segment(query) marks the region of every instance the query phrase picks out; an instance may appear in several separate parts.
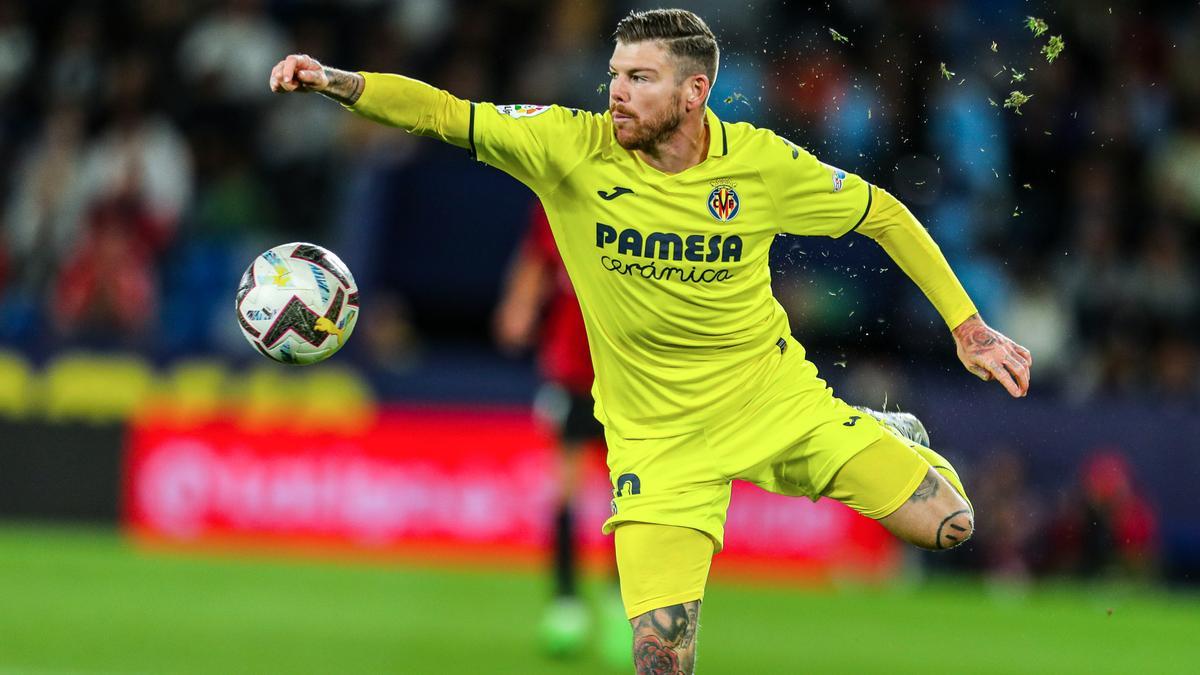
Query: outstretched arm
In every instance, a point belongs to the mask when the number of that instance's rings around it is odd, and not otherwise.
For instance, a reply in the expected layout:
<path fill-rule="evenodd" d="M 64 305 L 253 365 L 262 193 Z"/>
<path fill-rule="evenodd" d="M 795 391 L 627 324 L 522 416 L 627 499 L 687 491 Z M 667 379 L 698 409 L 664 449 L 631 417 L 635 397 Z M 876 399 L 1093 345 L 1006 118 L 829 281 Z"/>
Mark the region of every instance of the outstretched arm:
<path fill-rule="evenodd" d="M 958 356 L 968 371 L 985 380 L 998 380 L 1013 397 L 1024 396 L 1028 390 L 1032 359 L 1029 351 L 985 324 L 933 239 L 907 208 L 885 190 L 874 187 L 872 208 L 856 231 L 877 241 L 906 274 L 918 285 L 939 312 L 951 330 L 956 342 Z"/>
<path fill-rule="evenodd" d="M 559 106 L 501 105 L 482 102 L 473 103 L 418 80 L 396 74 L 347 72 L 327 67 L 307 55 L 289 55 L 275 66 L 268 81 L 273 92 L 317 92 L 338 102 L 357 114 L 373 121 L 446 142 L 469 151 L 472 157 L 512 175 L 538 193 L 551 190 L 612 133 L 606 117 Z"/>
<path fill-rule="evenodd" d="M 308 55 L 289 55 L 272 69 L 269 84 L 272 92 L 317 92 L 374 121 L 401 128 L 415 134 L 437 138 L 463 148 L 471 146 L 471 103 L 430 85 L 401 75 L 349 72 L 327 67 Z"/>

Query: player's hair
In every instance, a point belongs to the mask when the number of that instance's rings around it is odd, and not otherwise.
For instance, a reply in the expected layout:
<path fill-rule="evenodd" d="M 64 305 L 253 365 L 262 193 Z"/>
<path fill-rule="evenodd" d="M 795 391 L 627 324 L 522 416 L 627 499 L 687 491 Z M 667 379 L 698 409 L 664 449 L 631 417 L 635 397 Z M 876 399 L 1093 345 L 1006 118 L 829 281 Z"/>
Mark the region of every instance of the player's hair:
<path fill-rule="evenodd" d="M 646 41 L 661 41 L 669 54 L 675 58 L 680 67 L 677 77 L 679 81 L 692 74 L 703 73 L 708 77 L 710 84 L 715 82 L 719 61 L 719 50 L 715 36 L 704 21 L 691 11 L 680 9 L 657 9 L 645 11 L 632 11 L 619 22 L 613 35 L 614 42 L 629 44 Z"/>

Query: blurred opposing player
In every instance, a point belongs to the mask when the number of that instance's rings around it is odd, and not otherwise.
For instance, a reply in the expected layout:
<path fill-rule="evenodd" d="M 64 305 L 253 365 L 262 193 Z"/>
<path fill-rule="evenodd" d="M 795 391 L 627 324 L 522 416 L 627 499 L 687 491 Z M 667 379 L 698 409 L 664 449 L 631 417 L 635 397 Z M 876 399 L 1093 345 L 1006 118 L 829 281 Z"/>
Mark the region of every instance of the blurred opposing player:
<path fill-rule="evenodd" d="M 886 191 L 828 164 L 768 130 L 721 121 L 706 105 L 719 63 L 717 42 L 705 22 L 687 10 L 633 12 L 618 24 L 610 67 L 609 110 L 602 115 L 557 106 L 476 104 L 403 76 L 338 71 L 299 54 L 280 61 L 269 78 L 273 91 L 319 91 L 369 118 L 451 143 L 522 181 L 539 196 L 581 304 L 595 371 L 596 417 L 604 424 L 614 499 L 605 531 L 614 533 L 623 600 L 634 631 L 634 660 L 639 673 L 693 673 L 699 612 L 712 556 L 721 549 L 733 477 L 779 494 L 840 500 L 908 542 L 930 550 L 952 548 L 972 536 L 975 516 L 951 464 L 927 447 L 928 438 L 916 418 L 856 409 L 833 395 L 791 333 L 787 315 L 771 293 L 768 252 L 777 233 L 839 237 L 854 231 L 874 239 L 920 287 L 948 325 L 965 368 L 983 379 L 996 379 L 1015 398 L 1029 389 L 1030 353 L 984 323 L 936 245 L 913 215 Z"/>
<path fill-rule="evenodd" d="M 581 650 L 589 633 L 589 613 L 578 592 L 578 560 L 573 503 L 580 481 L 588 448 L 604 448 L 604 428 L 593 415 L 594 402 L 591 393 L 594 378 L 583 317 L 579 303 L 559 255 L 544 208 L 536 201 L 531 211 L 528 228 L 516 256 L 495 315 L 495 336 L 502 349 L 516 354 L 537 345 L 540 370 L 547 384 L 538 396 L 540 407 L 554 423 L 560 450 L 558 497 L 554 519 L 554 574 L 555 598 L 544 616 L 540 631 L 543 648 L 553 655 L 570 655 Z M 628 627 L 610 626 L 606 616 L 602 631 L 604 655 L 614 662 L 628 663 L 628 654 L 612 655 L 612 640 L 627 641 Z"/>

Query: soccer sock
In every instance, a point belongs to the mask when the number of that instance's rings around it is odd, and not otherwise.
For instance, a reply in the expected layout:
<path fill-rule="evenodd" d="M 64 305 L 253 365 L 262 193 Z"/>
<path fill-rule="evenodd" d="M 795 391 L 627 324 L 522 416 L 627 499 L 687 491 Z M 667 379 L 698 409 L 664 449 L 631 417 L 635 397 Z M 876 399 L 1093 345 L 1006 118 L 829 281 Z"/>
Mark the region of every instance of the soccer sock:
<path fill-rule="evenodd" d="M 561 505 L 555 519 L 555 553 L 554 557 L 556 590 L 556 596 L 561 597 L 570 597 L 576 595 L 576 586 L 575 553 L 573 529 L 573 514 L 569 505 Z"/>
<path fill-rule="evenodd" d="M 949 461 L 931 449 L 915 443 L 909 443 L 910 447 L 915 451 L 952 485 L 967 503 L 973 511 L 973 505 L 967 495 L 961 480 L 956 471 Z"/>

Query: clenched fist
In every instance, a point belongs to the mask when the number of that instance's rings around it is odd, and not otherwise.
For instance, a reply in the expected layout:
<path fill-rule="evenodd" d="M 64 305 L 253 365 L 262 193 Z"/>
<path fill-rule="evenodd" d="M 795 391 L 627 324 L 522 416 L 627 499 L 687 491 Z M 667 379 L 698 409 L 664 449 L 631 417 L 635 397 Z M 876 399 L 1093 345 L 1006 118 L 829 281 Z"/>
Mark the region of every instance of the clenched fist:
<path fill-rule="evenodd" d="M 272 92 L 312 91 L 317 92 L 322 92 L 330 85 L 330 79 L 321 63 L 309 56 L 292 54 L 288 56 L 280 62 L 272 69 L 269 84 Z"/>

